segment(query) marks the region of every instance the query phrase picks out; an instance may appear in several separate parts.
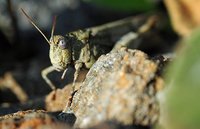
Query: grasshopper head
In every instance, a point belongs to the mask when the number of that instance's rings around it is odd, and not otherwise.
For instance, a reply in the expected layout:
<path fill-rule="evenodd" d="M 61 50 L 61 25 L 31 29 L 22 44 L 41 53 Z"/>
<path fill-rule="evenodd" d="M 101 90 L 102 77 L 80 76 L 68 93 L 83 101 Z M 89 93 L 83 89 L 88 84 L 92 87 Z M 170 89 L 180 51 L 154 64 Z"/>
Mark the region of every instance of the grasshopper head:
<path fill-rule="evenodd" d="M 54 37 L 54 32 L 56 21 L 56 17 L 54 18 L 52 27 L 51 36 L 50 40 L 48 40 L 46 36 L 43 33 L 37 26 L 33 21 L 26 13 L 23 9 L 21 9 L 23 13 L 28 19 L 31 24 L 37 29 L 49 44 L 50 46 L 49 57 L 50 55 L 50 60 L 52 64 L 55 68 L 56 70 L 61 71 L 66 69 L 68 64 L 72 63 L 71 62 L 71 47 L 69 43 L 69 42 L 66 41 L 65 37 L 64 37 L 60 35 L 55 35 Z"/>
<path fill-rule="evenodd" d="M 69 43 L 69 42 L 66 41 L 65 37 L 64 37 L 60 35 L 56 35 L 52 37 L 51 37 L 49 41 L 50 46 L 49 55 L 52 65 L 59 71 L 64 70 L 68 67 L 66 66 L 71 63 L 71 47 Z"/>

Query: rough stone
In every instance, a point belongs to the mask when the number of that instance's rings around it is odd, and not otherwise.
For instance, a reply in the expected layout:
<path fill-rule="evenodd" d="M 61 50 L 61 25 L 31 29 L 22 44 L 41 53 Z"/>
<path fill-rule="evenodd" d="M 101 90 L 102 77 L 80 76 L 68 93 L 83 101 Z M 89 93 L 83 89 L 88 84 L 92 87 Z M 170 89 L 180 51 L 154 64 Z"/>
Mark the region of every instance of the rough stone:
<path fill-rule="evenodd" d="M 118 51 L 101 56 L 98 60 L 92 67 L 88 73 L 85 80 L 81 86 L 81 87 L 74 96 L 71 108 L 72 108 L 77 119 L 75 123 L 75 127 L 82 128 L 91 127 L 97 125 L 103 121 L 107 121 L 114 120 L 123 124 L 124 125 L 129 125 L 133 124 L 138 125 L 142 125 L 146 126 L 155 124 L 158 119 L 159 115 L 159 105 L 157 100 L 156 95 L 160 88 L 163 84 L 162 78 L 157 75 L 158 65 L 154 61 L 150 60 L 146 54 L 141 51 L 137 50 L 130 50 L 123 48 Z"/>

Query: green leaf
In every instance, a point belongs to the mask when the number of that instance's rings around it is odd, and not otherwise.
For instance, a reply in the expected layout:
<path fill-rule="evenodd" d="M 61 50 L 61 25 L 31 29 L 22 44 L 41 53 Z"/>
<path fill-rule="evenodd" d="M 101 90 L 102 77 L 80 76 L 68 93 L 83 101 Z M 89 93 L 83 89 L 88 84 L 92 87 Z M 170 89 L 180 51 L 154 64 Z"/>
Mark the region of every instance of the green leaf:
<path fill-rule="evenodd" d="M 170 129 L 196 129 L 200 128 L 200 30 L 197 30 L 187 39 L 181 44 L 185 46 L 183 46 L 181 51 L 178 55 L 176 59 L 174 61 L 169 67 L 167 75 L 166 84 L 167 82 L 166 94 L 165 94 L 167 98 L 166 101 L 165 107 L 169 118 L 166 120 L 169 122 L 168 125 Z"/>

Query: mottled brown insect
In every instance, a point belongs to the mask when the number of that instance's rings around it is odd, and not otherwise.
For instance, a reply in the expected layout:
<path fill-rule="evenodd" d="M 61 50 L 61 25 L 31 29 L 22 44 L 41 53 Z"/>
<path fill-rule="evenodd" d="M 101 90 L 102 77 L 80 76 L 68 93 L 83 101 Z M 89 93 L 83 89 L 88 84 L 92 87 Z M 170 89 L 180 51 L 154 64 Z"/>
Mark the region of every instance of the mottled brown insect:
<path fill-rule="evenodd" d="M 131 17 L 125 19 L 110 23 L 95 27 L 89 28 L 84 30 L 80 30 L 69 33 L 64 36 L 58 35 L 54 35 L 54 31 L 56 22 L 56 18 L 54 18 L 51 35 L 50 40 L 47 39 L 47 38 L 42 32 L 35 24 L 31 18 L 27 15 L 23 9 L 21 9 L 23 13 L 28 19 L 31 24 L 41 33 L 50 46 L 49 55 L 52 66 L 48 67 L 42 71 L 42 77 L 54 91 L 55 87 L 49 79 L 47 78 L 47 74 L 55 70 L 60 71 L 64 71 L 62 77 L 63 79 L 69 65 L 74 65 L 75 69 L 73 85 L 77 79 L 80 69 L 84 67 L 89 69 L 98 58 L 101 55 L 109 52 L 112 48 L 116 42 L 120 40 L 122 36 L 123 36 L 129 32 L 133 32 L 135 36 L 129 40 L 134 40 L 138 35 L 148 30 L 152 26 L 155 21 L 155 17 L 149 18 L 149 20 L 145 17 L 139 19 L 135 19 Z M 123 42 L 123 44 L 119 46 L 126 46 L 127 44 Z M 145 20 L 148 20 L 147 24 L 143 24 Z M 139 28 L 138 30 L 138 26 L 142 26 Z"/>

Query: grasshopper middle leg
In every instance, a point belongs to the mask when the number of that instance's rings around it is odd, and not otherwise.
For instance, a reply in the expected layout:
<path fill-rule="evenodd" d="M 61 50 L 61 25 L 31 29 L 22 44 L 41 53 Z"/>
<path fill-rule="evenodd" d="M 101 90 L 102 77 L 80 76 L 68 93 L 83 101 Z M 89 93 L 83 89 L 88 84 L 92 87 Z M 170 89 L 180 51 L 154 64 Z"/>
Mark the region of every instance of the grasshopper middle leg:
<path fill-rule="evenodd" d="M 73 87 L 72 92 L 74 92 L 75 88 L 75 83 L 77 80 L 80 70 L 83 66 L 83 63 L 78 61 L 75 63 L 75 70 L 73 83 Z"/>

